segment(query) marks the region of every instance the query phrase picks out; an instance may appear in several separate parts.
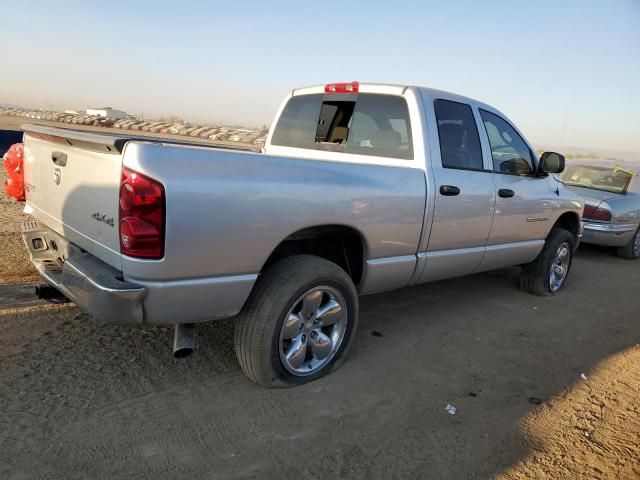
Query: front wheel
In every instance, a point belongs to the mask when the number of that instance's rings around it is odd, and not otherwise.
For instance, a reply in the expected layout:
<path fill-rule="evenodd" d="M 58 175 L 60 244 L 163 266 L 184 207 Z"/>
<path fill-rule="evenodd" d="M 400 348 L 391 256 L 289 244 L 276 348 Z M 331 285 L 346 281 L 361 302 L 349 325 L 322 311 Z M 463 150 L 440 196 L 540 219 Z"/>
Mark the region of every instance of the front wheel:
<path fill-rule="evenodd" d="M 244 372 L 250 379 L 263 386 L 270 387 L 281 387 L 297 385 L 317 379 L 335 370 L 343 361 L 356 329 L 358 314 L 358 303 L 356 289 L 347 273 L 334 263 L 318 257 L 307 255 L 296 255 L 279 261 L 262 274 L 243 310 L 236 319 L 235 332 L 236 355 Z"/>
<path fill-rule="evenodd" d="M 619 257 L 634 260 L 640 258 L 640 227 L 635 233 L 629 243 L 625 246 L 617 249 L 617 254 Z"/>
<path fill-rule="evenodd" d="M 575 238 L 569 231 L 559 228 L 554 228 L 549 235 L 542 250 L 536 259 L 523 267 L 521 275 L 520 288 L 526 292 L 541 296 L 548 296 L 557 294 L 563 287 L 569 274 L 576 242 Z"/>

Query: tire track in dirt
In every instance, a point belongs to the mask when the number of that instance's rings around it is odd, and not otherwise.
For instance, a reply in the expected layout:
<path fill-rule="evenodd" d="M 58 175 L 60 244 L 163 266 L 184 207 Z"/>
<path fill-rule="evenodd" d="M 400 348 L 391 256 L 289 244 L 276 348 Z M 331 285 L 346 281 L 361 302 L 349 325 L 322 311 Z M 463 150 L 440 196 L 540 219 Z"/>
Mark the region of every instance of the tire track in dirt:
<path fill-rule="evenodd" d="M 530 414 L 522 423 L 522 428 L 533 451 L 528 457 L 498 477 L 505 480 L 521 480 L 531 478 L 587 478 L 628 480 L 640 478 L 640 344 L 602 361 L 596 369 L 588 374 L 587 380 L 580 380 L 569 390 L 554 398 L 546 405 Z"/>

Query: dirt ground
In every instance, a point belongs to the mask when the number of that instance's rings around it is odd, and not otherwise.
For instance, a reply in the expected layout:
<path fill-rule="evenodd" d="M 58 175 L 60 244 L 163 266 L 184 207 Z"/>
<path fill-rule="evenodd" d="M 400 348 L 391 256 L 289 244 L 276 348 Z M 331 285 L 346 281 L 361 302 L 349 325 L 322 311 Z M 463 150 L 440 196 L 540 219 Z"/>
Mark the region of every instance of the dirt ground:
<path fill-rule="evenodd" d="M 175 361 L 171 356 L 171 330 L 150 328 L 142 330 L 98 326 L 71 304 L 53 306 L 34 300 L 31 291 L 35 280 L 17 233 L 21 215 L 18 205 L 0 196 L 0 479 L 40 479 L 133 478 L 137 479 L 220 478 L 487 479 L 636 479 L 640 478 L 640 338 L 639 306 L 640 264 L 615 258 L 608 249 L 581 248 L 565 291 L 555 298 L 538 298 L 518 291 L 518 269 L 509 269 L 361 298 L 361 325 L 347 363 L 330 377 L 296 389 L 264 390 L 251 383 L 241 374 L 232 348 L 232 320 L 198 326 L 198 351 L 193 357 Z M 447 403 L 458 407 L 455 416 L 444 411 Z"/>

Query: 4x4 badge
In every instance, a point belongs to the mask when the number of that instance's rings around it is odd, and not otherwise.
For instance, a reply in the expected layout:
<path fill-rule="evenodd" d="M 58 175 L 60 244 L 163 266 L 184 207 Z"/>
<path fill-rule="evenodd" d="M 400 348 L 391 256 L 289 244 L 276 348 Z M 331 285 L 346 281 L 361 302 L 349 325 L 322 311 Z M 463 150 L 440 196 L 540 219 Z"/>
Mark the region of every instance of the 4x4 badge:
<path fill-rule="evenodd" d="M 112 227 L 114 226 L 114 218 L 106 215 L 98 211 L 96 211 L 90 216 L 96 220 L 107 224 L 108 225 Z"/>

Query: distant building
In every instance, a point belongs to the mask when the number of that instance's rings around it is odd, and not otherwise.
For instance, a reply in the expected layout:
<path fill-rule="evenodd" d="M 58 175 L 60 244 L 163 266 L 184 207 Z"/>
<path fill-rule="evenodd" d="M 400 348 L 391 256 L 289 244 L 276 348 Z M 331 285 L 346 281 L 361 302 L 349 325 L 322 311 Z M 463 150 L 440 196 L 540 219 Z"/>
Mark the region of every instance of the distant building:
<path fill-rule="evenodd" d="M 118 119 L 126 118 L 127 116 L 126 112 L 120 110 L 116 110 L 110 107 L 103 107 L 101 108 L 97 108 L 87 109 L 86 112 L 87 115 L 90 115 L 102 117 L 108 117 Z"/>

